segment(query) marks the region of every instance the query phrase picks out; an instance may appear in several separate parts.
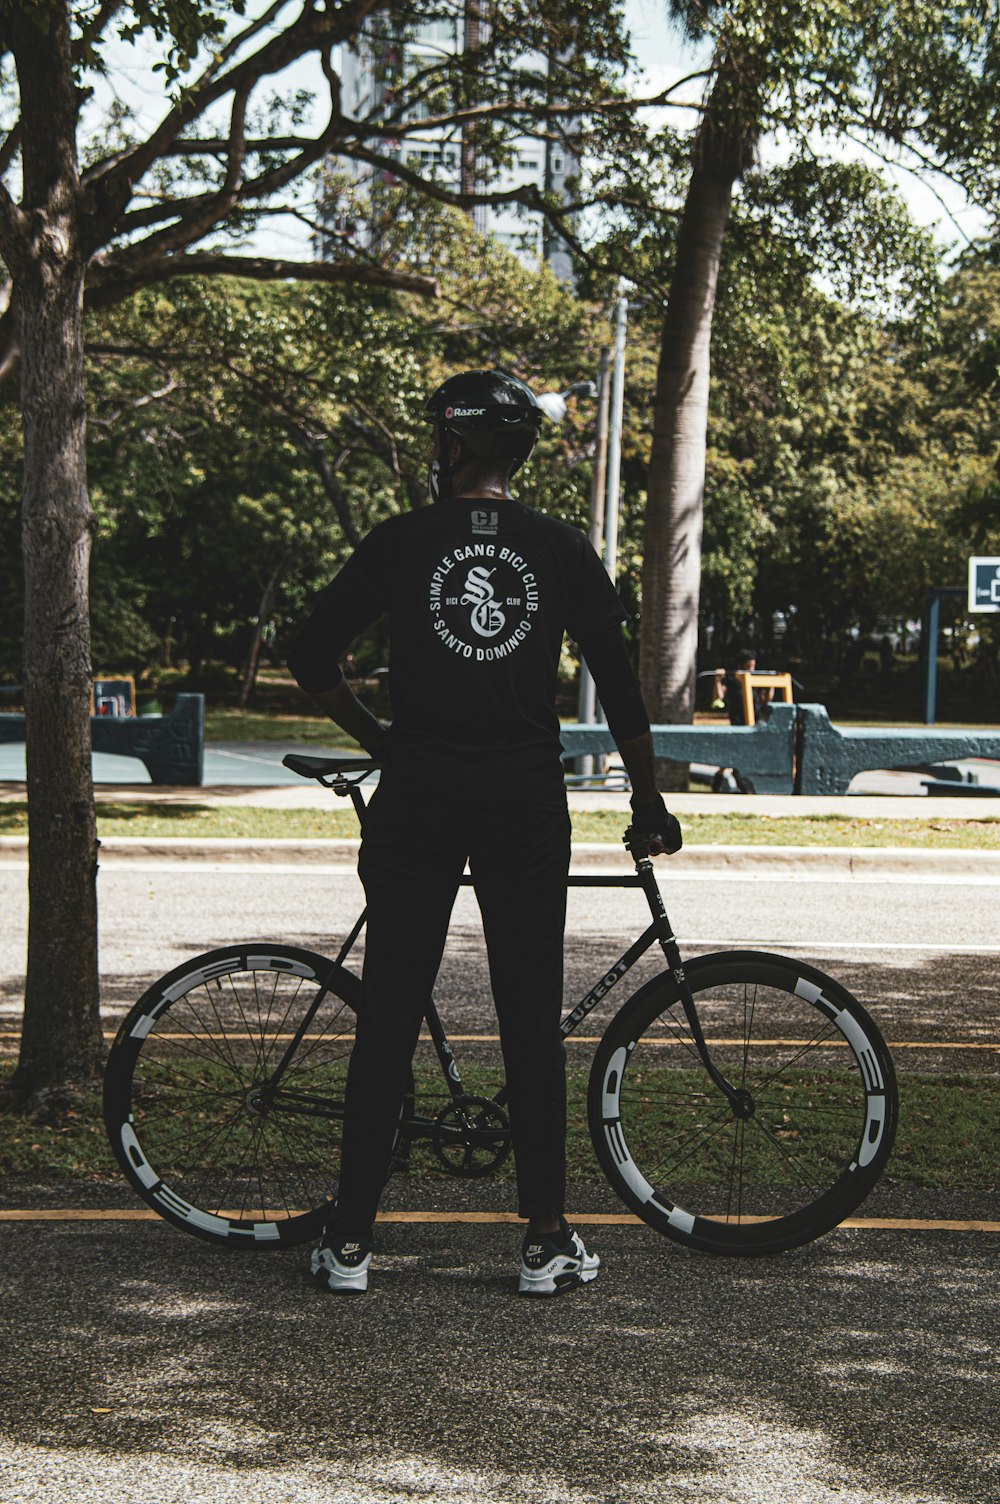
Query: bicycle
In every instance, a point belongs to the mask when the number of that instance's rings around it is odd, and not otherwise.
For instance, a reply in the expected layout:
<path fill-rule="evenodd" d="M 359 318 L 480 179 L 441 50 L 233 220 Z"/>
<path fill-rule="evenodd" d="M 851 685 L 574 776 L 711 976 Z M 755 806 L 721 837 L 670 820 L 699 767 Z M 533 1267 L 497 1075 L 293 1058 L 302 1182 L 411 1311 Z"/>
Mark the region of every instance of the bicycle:
<path fill-rule="evenodd" d="M 563 1037 L 570 1035 L 648 950 L 658 943 L 668 966 L 622 1004 L 596 1049 L 589 1077 L 587 1119 L 598 1162 L 622 1201 L 650 1226 L 687 1247 L 718 1254 L 759 1255 L 796 1247 L 834 1228 L 865 1199 L 887 1164 L 896 1128 L 898 1096 L 892 1059 L 873 1019 L 842 985 L 813 967 L 777 954 L 737 949 L 682 962 L 649 855 L 634 854 L 635 875 L 569 877 L 570 886 L 639 887 L 650 909 L 650 925 L 562 1020 Z M 150 987 L 122 1021 L 105 1072 L 104 1119 L 118 1163 L 139 1196 L 170 1223 L 214 1243 L 258 1249 L 288 1246 L 317 1236 L 330 1209 L 354 1019 L 362 1003 L 360 978 L 345 965 L 365 925 L 362 911 L 333 960 L 296 946 L 258 940 L 223 947 L 184 962 Z M 433 1116 L 419 1110 L 419 1084 L 411 1074 L 396 1136 L 394 1166 L 405 1169 L 413 1144 L 427 1139 L 442 1169 L 455 1176 L 477 1178 L 497 1170 L 511 1150 L 504 1087 L 490 1097 L 467 1092 L 438 1011 L 432 1004 L 425 1017 L 448 1100 Z M 287 756 L 285 765 L 351 799 L 362 823 L 365 806 L 359 786 L 376 766 L 363 760 Z"/>

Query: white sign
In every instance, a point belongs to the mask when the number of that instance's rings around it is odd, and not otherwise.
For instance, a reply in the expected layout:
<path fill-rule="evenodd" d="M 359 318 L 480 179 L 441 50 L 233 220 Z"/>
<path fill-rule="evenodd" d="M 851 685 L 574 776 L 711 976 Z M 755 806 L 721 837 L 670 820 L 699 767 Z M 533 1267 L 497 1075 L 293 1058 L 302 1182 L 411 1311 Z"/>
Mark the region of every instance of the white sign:
<path fill-rule="evenodd" d="M 968 601 L 968 612 L 1000 612 L 1000 557 L 974 557 L 969 558 Z"/>

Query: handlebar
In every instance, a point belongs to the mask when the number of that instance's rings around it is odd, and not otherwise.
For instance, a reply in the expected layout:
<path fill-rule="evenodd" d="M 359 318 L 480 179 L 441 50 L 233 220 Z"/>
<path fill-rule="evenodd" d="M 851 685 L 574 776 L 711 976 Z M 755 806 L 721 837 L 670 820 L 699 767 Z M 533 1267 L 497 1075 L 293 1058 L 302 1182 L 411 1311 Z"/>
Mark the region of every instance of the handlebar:
<path fill-rule="evenodd" d="M 672 854 L 660 835 L 639 835 L 630 824 L 622 836 L 623 843 L 635 861 L 667 854 Z"/>

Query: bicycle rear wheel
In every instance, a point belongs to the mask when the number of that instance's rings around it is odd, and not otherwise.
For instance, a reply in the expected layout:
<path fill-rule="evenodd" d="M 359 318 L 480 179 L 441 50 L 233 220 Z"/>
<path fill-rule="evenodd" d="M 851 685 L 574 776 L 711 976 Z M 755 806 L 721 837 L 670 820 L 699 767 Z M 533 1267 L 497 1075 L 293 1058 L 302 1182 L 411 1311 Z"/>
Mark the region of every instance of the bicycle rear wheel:
<path fill-rule="evenodd" d="M 791 958 L 755 952 L 735 952 L 701 957 L 685 967 L 712 1061 L 731 1085 L 747 1094 L 745 1116 L 737 1116 L 700 1062 L 672 975 L 657 976 L 625 1004 L 608 1029 L 594 1059 L 589 1088 L 590 1130 L 598 1157 L 615 1190 L 648 1224 L 686 1246 L 719 1254 L 756 1255 L 781 1251 L 814 1239 L 841 1222 L 869 1193 L 885 1166 L 893 1144 L 898 1102 L 894 1068 L 884 1041 L 865 1009 L 837 981 Z"/>
<path fill-rule="evenodd" d="M 123 1021 L 106 1063 L 104 1091 L 104 1118 L 117 1161 L 139 1196 L 175 1226 L 212 1242 L 252 1248 L 288 1246 L 313 1237 L 323 1225 L 338 1180 L 344 1089 L 360 999 L 360 979 L 317 954 L 285 944 L 251 941 L 193 957 L 152 985 Z M 321 988 L 324 994 L 292 1058 L 275 1086 L 274 1073 Z"/>

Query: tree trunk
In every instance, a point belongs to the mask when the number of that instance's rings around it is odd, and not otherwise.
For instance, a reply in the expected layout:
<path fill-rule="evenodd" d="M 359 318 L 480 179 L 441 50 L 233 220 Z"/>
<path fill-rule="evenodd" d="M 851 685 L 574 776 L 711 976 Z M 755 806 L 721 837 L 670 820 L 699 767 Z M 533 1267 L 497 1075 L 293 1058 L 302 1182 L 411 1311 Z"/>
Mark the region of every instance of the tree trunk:
<path fill-rule="evenodd" d="M 24 661 L 29 819 L 29 915 L 27 972 L 21 1052 L 12 1087 L 29 1096 L 96 1078 L 103 1051 L 99 1013 L 96 886 L 97 842 L 91 763 L 88 575 L 92 521 L 86 481 L 82 316 L 85 264 L 79 243 L 75 97 L 69 47 L 69 5 L 50 7 L 44 29 L 22 15 L 15 23 L 14 47 L 23 111 L 24 208 L 29 242 L 14 268 L 22 354 L 21 375 L 24 428 L 23 544 L 25 584 Z"/>
<path fill-rule="evenodd" d="M 704 487 L 710 376 L 710 344 L 718 275 L 734 184 L 750 159 L 756 135 L 756 110 L 747 111 L 744 77 L 724 61 L 710 97 L 695 146 L 693 170 L 679 228 L 676 258 L 664 322 L 656 391 L 644 539 L 640 664 L 640 681 L 652 724 L 690 723 L 693 719 L 696 670 Z M 688 765 L 659 759 L 658 776 L 662 790 L 688 790 Z"/>
<path fill-rule="evenodd" d="M 273 571 L 264 588 L 258 610 L 257 616 L 246 663 L 239 701 L 239 708 L 244 709 L 248 708 L 256 683 L 263 632 L 271 611 L 280 575 L 280 566 Z"/>

